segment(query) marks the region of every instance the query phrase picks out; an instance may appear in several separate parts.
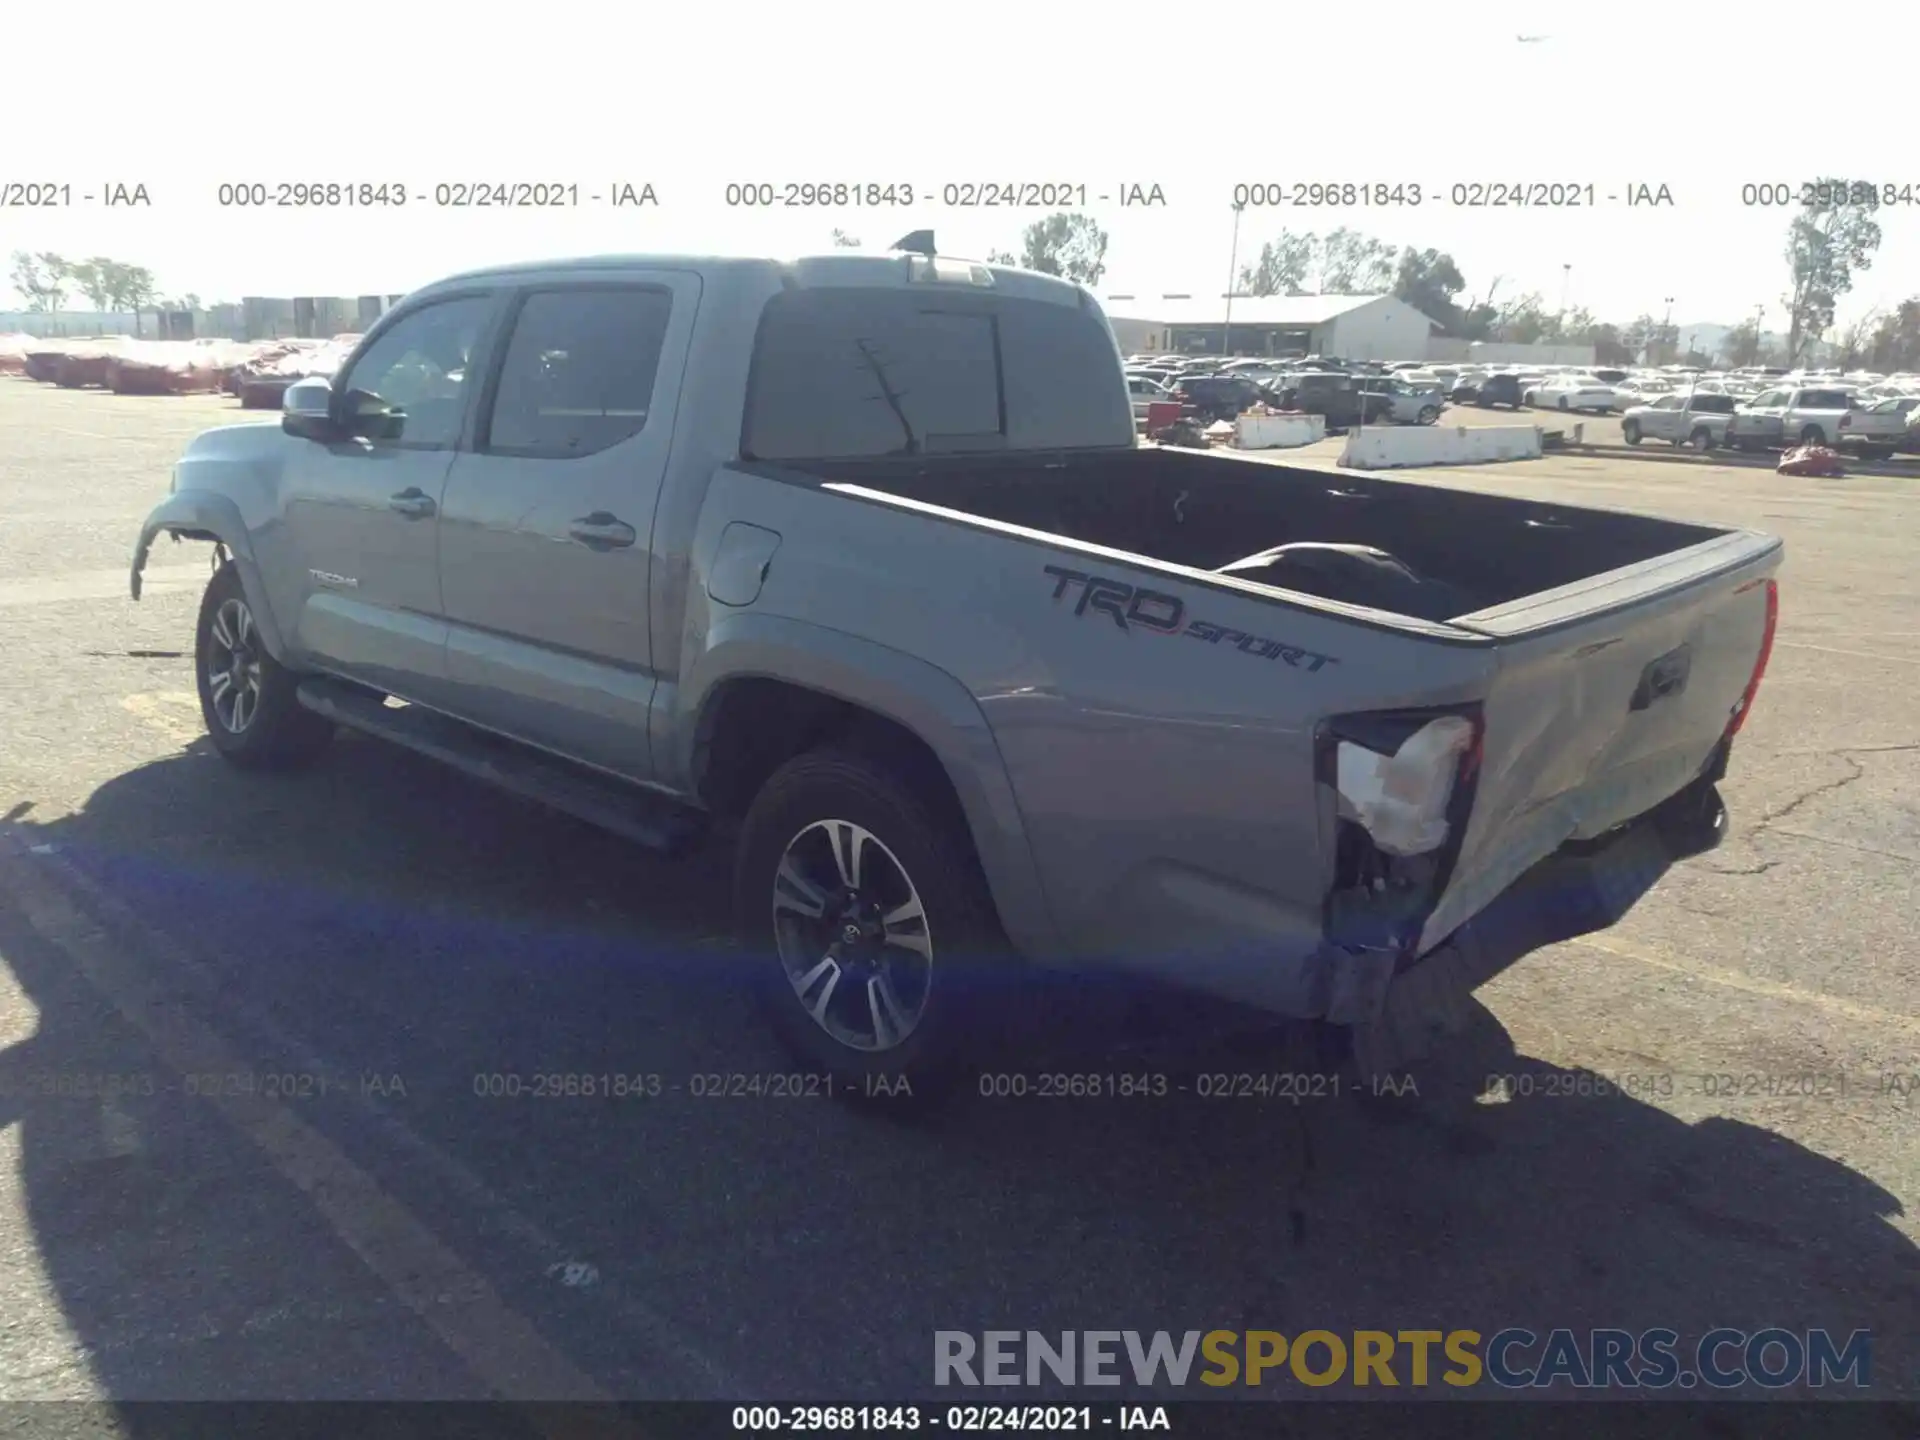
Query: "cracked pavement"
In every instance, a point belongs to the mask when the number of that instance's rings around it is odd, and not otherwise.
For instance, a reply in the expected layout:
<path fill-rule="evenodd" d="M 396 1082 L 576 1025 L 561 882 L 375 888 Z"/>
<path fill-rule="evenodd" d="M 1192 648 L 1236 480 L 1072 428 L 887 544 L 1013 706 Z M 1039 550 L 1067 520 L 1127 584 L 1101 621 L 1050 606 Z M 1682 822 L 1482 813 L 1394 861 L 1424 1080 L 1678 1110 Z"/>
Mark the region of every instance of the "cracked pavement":
<path fill-rule="evenodd" d="M 348 740 L 311 776 L 244 778 L 205 753 L 187 656 L 205 549 L 162 545 L 146 601 L 126 600 L 124 562 L 179 445 L 204 425 L 240 418 L 226 401 L 66 393 L 7 379 L 0 384 L 0 1264 L 0 1397 L 380 1397 L 550 1393 L 892 1400 L 929 1394 L 934 1329 L 1673 1326 L 1872 1328 L 1880 1389 L 1919 1399 L 1920 1231 L 1920 903 L 1920 739 L 1916 727 L 1920 482 L 1879 477 L 1798 481 L 1754 469 L 1565 456 L 1425 480 L 1773 529 L 1788 539 L 1779 646 L 1726 782 L 1731 834 L 1719 851 L 1674 867 L 1611 928 L 1541 941 L 1481 985 L 1463 1033 L 1415 1071 L 1419 1094 L 1322 1100 L 972 1101 L 927 1126 L 890 1125 L 812 1100 L 694 1100 L 690 1076 L 781 1069 L 728 974 L 723 858 L 668 864 L 373 743 Z M 1034 994 L 1028 1071 L 1272 1074 L 1299 1058 L 1237 1017 L 1116 986 Z M 485 1095 L 487 1076 L 609 1072 L 669 1076 L 682 1088 L 646 1101 L 511 1100 Z"/>

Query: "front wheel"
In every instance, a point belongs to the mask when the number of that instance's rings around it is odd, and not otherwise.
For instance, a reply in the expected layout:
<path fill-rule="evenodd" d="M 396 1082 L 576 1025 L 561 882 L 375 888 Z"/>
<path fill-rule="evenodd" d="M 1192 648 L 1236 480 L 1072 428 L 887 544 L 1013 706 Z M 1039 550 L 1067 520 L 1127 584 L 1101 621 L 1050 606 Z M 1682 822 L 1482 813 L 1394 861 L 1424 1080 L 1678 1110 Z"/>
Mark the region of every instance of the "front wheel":
<path fill-rule="evenodd" d="M 909 766 L 852 749 L 828 748 L 803 755 L 779 769 L 754 800 L 740 834 L 734 886 L 737 923 L 763 1009 L 780 1040 L 802 1065 L 829 1081 L 836 1097 L 901 1110 L 922 1108 L 947 1098 L 976 1055 L 992 983 L 1004 979 L 1004 943 L 963 825 Z"/>
<path fill-rule="evenodd" d="M 1622 426 L 1622 438 L 1627 445 L 1637 445 L 1641 442 L 1642 434 L 1638 422 L 1631 420 L 1626 420 Z"/>
<path fill-rule="evenodd" d="M 215 749 L 229 762 L 247 769 L 290 769 L 312 761 L 325 747 L 333 734 L 331 724 L 299 704 L 296 694 L 298 676 L 280 665 L 263 644 L 255 614 L 231 560 L 216 571 L 204 595 L 196 631 L 195 666 L 198 696 L 209 737 Z"/>

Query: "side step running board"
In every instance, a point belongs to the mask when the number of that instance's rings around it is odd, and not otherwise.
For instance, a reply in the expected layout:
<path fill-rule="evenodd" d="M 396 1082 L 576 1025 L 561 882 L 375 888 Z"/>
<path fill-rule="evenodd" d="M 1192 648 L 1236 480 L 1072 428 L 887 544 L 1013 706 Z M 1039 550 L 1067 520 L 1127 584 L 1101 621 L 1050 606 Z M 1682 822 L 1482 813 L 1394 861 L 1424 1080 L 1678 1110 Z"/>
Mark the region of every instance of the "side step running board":
<path fill-rule="evenodd" d="M 448 765 L 501 790 L 544 805 L 648 847 L 671 853 L 685 851 L 705 833 L 707 817 L 668 798 L 490 734 L 417 705 L 391 706 L 375 694 L 335 680 L 315 677 L 302 681 L 296 696 L 303 707 L 340 725 L 385 739 Z"/>

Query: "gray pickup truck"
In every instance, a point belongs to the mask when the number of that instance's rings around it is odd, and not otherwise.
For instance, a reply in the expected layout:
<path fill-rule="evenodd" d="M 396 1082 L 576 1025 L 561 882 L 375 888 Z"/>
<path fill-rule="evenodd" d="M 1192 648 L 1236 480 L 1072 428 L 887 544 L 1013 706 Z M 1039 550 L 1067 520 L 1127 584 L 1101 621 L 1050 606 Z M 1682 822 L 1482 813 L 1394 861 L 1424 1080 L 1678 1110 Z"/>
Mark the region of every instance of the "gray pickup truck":
<path fill-rule="evenodd" d="M 936 256 L 926 236 L 892 253 L 798 259 L 606 258 L 465 273 L 412 294 L 376 323 L 335 378 L 294 385 L 278 424 L 220 427 L 193 440 L 138 538 L 131 589 L 159 533 L 219 546 L 198 619 L 194 669 L 212 745 L 243 768 L 314 760 L 339 725 L 371 732 L 645 843 L 671 849 L 706 835 L 733 843 L 741 973 L 798 1056 L 856 1088 L 905 1074 L 922 1095 L 976 1064 L 1013 962 L 1128 969 L 1348 1034 L 1380 1016 L 1389 989 L 1544 856 L 1643 818 L 1699 849 L 1725 825 L 1715 788 L 1767 664 L 1783 545 L 1759 533 L 1138 444 L 1116 341 L 1091 294 L 1061 279 Z"/>

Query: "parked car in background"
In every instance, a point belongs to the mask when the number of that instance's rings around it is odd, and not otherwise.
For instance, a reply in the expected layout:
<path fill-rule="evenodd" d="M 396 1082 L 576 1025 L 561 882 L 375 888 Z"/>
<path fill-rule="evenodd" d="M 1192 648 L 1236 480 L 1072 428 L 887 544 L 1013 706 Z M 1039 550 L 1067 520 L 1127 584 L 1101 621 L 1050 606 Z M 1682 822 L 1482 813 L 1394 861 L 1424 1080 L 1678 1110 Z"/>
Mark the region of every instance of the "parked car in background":
<path fill-rule="evenodd" d="M 1173 399 L 1171 390 L 1164 382 L 1147 375 L 1135 372 L 1127 374 L 1127 382 L 1135 421 L 1146 420 L 1150 406 L 1154 402 L 1167 402 Z"/>
<path fill-rule="evenodd" d="M 1704 450 L 1723 444 L 1736 407 L 1733 397 L 1713 392 L 1695 392 L 1691 394 L 1670 394 L 1628 409 L 1622 419 L 1622 436 L 1628 445 L 1637 445 L 1646 437 Z"/>
<path fill-rule="evenodd" d="M 1368 395 L 1384 395 L 1390 398 L 1387 418 L 1396 423 L 1428 425 L 1437 421 L 1446 403 L 1446 398 L 1435 384 L 1417 385 L 1396 376 L 1383 377 L 1364 377 L 1359 382 L 1359 388 Z"/>
<path fill-rule="evenodd" d="M 1568 412 L 1609 413 L 1616 403 L 1615 392 L 1611 386 L 1584 374 L 1556 378 L 1529 389 L 1524 396 L 1528 405 Z"/>
<path fill-rule="evenodd" d="M 1471 402 L 1478 407 L 1485 408 L 1508 407 L 1518 410 L 1523 405 L 1520 377 L 1510 372 L 1496 372 L 1485 377 L 1479 384 Z"/>
<path fill-rule="evenodd" d="M 1338 430 L 1358 424 L 1379 423 L 1389 418 L 1395 398 L 1389 394 L 1364 391 L 1357 377 L 1337 372 L 1300 371 L 1289 374 L 1277 386 L 1280 407 L 1322 416 L 1329 430 Z"/>
<path fill-rule="evenodd" d="M 1895 412 L 1862 408 L 1852 391 L 1836 386 L 1778 387 L 1762 393 L 1735 412 L 1727 433 L 1727 444 L 1742 449 L 1784 448 L 1795 445 L 1819 445 L 1876 458 L 1891 456 L 1907 434 L 1906 418 Z"/>
<path fill-rule="evenodd" d="M 1180 401 L 1191 416 L 1204 422 L 1233 419 L 1257 403 L 1278 403 L 1272 391 L 1252 380 L 1230 375 L 1185 375 L 1178 377 L 1168 398 Z"/>

